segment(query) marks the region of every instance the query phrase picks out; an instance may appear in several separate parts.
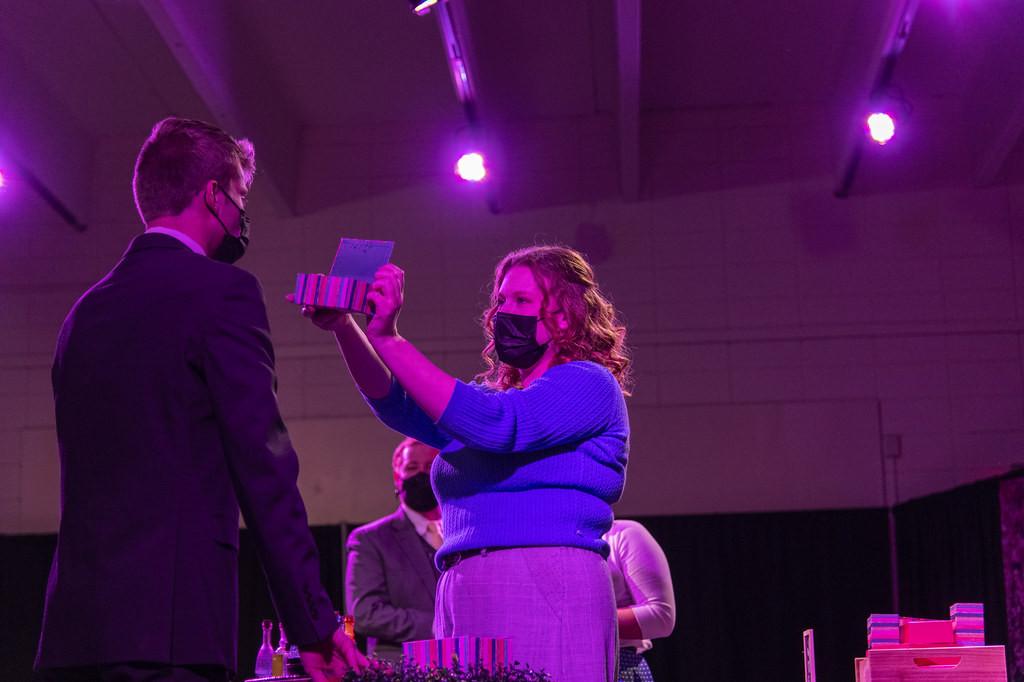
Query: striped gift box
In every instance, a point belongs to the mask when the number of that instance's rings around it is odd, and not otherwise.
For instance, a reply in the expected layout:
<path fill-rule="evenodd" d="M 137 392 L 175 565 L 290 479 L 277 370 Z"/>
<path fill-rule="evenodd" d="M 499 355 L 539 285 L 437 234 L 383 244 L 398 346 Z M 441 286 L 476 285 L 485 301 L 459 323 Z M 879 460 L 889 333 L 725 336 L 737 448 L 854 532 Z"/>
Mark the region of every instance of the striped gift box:
<path fill-rule="evenodd" d="M 953 625 L 954 638 L 957 645 L 962 646 L 981 646 L 985 644 L 984 623 L 984 605 L 980 603 L 955 603 L 950 608 L 950 614 Z"/>
<path fill-rule="evenodd" d="M 403 643 L 403 653 L 406 659 L 416 665 L 425 668 L 453 668 L 456 663 L 464 669 L 470 666 L 479 665 L 491 672 L 501 668 L 509 668 L 509 640 L 505 638 L 495 638 L 462 636 L 462 637 L 412 641 Z"/>
<path fill-rule="evenodd" d="M 357 279 L 320 274 L 309 274 L 301 273 L 297 275 L 294 297 L 296 303 L 367 314 L 371 312 L 367 301 L 367 297 L 372 283 Z"/>
<path fill-rule="evenodd" d="M 900 643 L 900 616 L 896 614 L 871 614 L 867 620 L 867 640 L 869 649 L 877 648 L 898 647 Z"/>

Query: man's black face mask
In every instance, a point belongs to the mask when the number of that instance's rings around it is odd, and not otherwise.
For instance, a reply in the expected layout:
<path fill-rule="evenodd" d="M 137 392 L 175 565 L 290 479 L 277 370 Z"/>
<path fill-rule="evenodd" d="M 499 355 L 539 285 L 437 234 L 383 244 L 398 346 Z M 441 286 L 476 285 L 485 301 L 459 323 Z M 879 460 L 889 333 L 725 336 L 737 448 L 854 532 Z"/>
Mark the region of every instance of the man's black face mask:
<path fill-rule="evenodd" d="M 401 482 L 404 501 L 407 506 L 415 511 L 422 513 L 432 510 L 438 506 L 438 502 L 432 490 L 429 474 L 421 472 Z"/>
<path fill-rule="evenodd" d="M 207 204 L 208 209 L 221 225 L 225 233 L 223 240 L 211 255 L 211 259 L 230 264 L 235 263 L 244 255 L 249 244 L 250 219 L 244 209 L 235 202 L 225 190 L 224 197 L 239 211 L 239 229 L 237 237 L 230 231 L 221 219 L 217 212 Z"/>

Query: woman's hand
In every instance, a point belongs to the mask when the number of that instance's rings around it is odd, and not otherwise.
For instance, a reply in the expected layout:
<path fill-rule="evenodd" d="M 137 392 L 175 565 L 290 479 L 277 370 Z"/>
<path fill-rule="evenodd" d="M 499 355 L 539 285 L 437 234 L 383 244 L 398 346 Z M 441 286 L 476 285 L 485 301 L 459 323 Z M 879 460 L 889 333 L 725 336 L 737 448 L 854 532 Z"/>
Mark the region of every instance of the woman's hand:
<path fill-rule="evenodd" d="M 397 321 L 404 300 L 404 272 L 393 264 L 389 263 L 381 267 L 375 274 L 375 279 L 366 300 L 373 304 L 373 315 L 369 319 L 366 332 L 370 342 L 398 338 Z"/>

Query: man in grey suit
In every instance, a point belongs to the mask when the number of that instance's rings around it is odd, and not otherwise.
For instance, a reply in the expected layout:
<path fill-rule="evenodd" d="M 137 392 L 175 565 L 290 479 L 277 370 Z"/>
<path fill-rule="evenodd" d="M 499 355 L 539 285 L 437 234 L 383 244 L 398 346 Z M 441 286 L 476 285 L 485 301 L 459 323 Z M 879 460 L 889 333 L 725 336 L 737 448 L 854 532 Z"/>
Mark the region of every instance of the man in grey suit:
<path fill-rule="evenodd" d="M 367 637 L 367 650 L 386 660 L 397 660 L 401 655 L 401 642 L 432 638 L 435 593 L 438 575 L 433 556 L 441 543 L 441 516 L 437 501 L 431 488 L 429 471 L 438 451 L 411 438 L 401 442 L 394 452 L 392 462 L 394 485 L 400 504 L 395 512 L 359 528 L 352 533 L 347 543 L 346 608 L 354 616 L 357 635 Z"/>

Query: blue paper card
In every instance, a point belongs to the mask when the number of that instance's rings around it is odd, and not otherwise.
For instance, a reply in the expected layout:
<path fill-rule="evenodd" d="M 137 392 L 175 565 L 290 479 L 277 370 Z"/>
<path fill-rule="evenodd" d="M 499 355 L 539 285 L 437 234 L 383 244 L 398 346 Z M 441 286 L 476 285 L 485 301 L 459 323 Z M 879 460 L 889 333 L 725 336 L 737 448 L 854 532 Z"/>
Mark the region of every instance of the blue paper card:
<path fill-rule="evenodd" d="M 340 277 L 345 277 L 368 282 L 372 282 L 376 272 L 380 267 L 389 262 L 393 249 L 394 241 L 365 240 L 346 238 L 342 237 L 329 275 Z"/>

